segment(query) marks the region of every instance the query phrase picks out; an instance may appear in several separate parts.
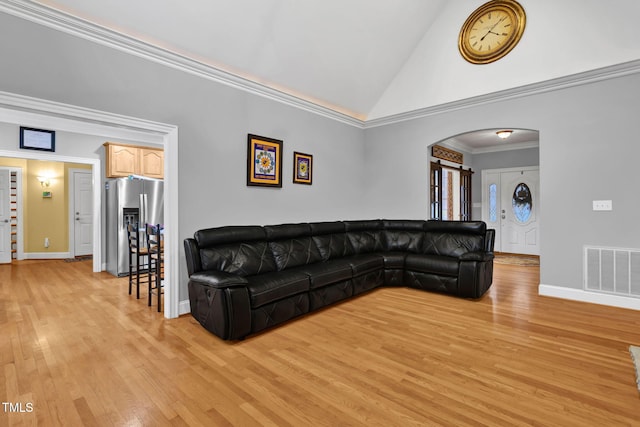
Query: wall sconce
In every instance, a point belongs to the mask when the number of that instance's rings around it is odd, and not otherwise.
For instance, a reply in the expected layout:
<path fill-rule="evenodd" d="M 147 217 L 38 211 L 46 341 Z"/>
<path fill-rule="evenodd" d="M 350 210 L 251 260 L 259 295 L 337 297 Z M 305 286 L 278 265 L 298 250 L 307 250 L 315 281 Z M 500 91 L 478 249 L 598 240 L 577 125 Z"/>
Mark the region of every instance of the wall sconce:
<path fill-rule="evenodd" d="M 37 178 L 43 188 L 51 186 L 50 185 L 50 179 L 42 176 L 38 176 Z"/>

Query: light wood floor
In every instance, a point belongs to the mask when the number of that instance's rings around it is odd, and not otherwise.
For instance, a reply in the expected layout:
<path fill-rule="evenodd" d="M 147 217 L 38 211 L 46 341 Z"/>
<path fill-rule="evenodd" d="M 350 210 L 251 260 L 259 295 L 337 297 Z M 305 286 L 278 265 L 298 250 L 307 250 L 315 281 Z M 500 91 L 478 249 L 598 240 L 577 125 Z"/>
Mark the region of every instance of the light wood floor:
<path fill-rule="evenodd" d="M 160 426 L 164 425 L 241 426 L 341 426 L 345 425 L 388 426 L 519 426 L 523 425 L 582 426 L 640 425 L 640 398 L 627 345 L 640 343 L 640 312 L 546 298 L 537 296 L 538 268 L 496 265 L 494 285 L 482 300 L 471 301 L 404 288 L 385 288 L 307 316 L 239 343 L 223 342 L 200 327 L 189 315 L 167 321 L 155 309 L 127 294 L 127 279 L 117 279 L 106 273 L 91 273 L 91 262 L 25 261 L 0 267 L 0 401 L 33 405 L 33 412 L 9 413 L 0 405 L 0 426 L 28 425 L 93 426 Z"/>

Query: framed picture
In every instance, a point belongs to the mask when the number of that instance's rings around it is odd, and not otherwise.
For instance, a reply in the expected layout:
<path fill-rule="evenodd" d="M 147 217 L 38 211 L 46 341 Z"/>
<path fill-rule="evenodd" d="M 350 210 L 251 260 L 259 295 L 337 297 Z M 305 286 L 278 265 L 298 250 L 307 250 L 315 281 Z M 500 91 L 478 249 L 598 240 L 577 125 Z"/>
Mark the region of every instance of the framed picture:
<path fill-rule="evenodd" d="M 294 152 L 294 168 L 293 183 L 312 185 L 312 177 L 313 157 L 312 155 L 296 152 Z"/>
<path fill-rule="evenodd" d="M 20 127 L 20 149 L 30 149 L 55 152 L 55 131 L 37 129 L 25 127 Z"/>
<path fill-rule="evenodd" d="M 260 186 L 282 188 L 282 148 L 283 142 L 280 140 L 249 134 L 248 139 L 247 170 L 247 186 Z"/>

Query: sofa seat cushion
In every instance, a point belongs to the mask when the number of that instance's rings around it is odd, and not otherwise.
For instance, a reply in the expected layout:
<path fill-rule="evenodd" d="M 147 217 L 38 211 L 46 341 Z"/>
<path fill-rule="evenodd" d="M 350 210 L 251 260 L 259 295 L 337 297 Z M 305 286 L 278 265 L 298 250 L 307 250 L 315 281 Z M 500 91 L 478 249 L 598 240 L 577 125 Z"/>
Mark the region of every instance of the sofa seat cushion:
<path fill-rule="evenodd" d="M 327 261 L 299 267 L 295 270 L 302 271 L 310 277 L 310 288 L 315 289 L 336 283 L 345 281 L 351 279 L 353 274 L 351 266 L 349 262 L 339 259 Z"/>
<path fill-rule="evenodd" d="M 459 263 L 457 258 L 445 256 L 433 255 L 426 255 L 410 254 L 406 256 L 405 265 L 406 270 L 410 271 L 452 276 L 457 276 L 459 269 Z"/>
<path fill-rule="evenodd" d="M 384 260 L 382 256 L 378 253 L 373 253 L 369 254 L 363 254 L 346 257 L 343 260 L 349 263 L 351 267 L 353 276 L 355 277 L 377 270 L 382 270 L 384 267 Z"/>
<path fill-rule="evenodd" d="M 309 276 L 303 272 L 298 270 L 284 270 L 286 271 L 275 272 L 247 277 L 249 294 L 252 308 L 256 308 L 272 302 L 298 294 L 309 291 L 310 287 L 310 283 Z"/>
<path fill-rule="evenodd" d="M 394 251 L 390 252 L 383 252 L 379 254 L 383 257 L 384 263 L 384 269 L 404 269 L 405 265 L 405 259 L 407 255 L 405 252 Z"/>

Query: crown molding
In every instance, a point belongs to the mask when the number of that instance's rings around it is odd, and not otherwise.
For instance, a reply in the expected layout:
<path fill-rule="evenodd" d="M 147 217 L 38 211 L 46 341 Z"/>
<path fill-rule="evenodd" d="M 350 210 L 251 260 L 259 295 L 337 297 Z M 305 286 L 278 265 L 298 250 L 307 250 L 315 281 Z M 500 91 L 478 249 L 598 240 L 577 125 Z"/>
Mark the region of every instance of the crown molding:
<path fill-rule="evenodd" d="M 369 120 L 363 120 L 290 94 L 233 74 L 204 63 L 136 39 L 32 1 L 18 0 L 0 0 L 0 11 L 39 24 L 152 61 L 222 84 L 359 128 L 366 129 L 383 126 L 473 107 L 504 100 L 520 98 L 537 94 L 554 91 L 636 73 L 640 72 L 640 60 L 623 63 L 540 82 L 500 91 Z"/>
<path fill-rule="evenodd" d="M 555 91 L 596 82 L 638 73 L 640 72 L 640 60 L 627 62 L 600 68 L 545 81 L 521 86 L 509 89 L 428 107 L 366 121 L 363 127 L 367 129 L 422 118 L 439 114 L 483 105 L 499 101 L 514 99 Z"/>
<path fill-rule="evenodd" d="M 55 118 L 56 129 L 72 132 L 115 137 L 157 144 L 162 143 L 164 135 L 171 132 L 175 126 L 165 124 L 77 106 L 0 91 L 0 119 L 5 122 L 34 126 L 52 126 L 51 118 Z"/>
<path fill-rule="evenodd" d="M 499 145 L 495 145 L 481 148 L 474 148 L 467 145 L 452 138 L 448 140 L 438 143 L 440 145 L 444 145 L 450 148 L 467 152 L 473 155 L 480 154 L 497 152 L 535 148 L 539 148 L 539 141 L 534 141 L 514 143 L 505 142 Z"/>
<path fill-rule="evenodd" d="M 136 39 L 43 5 L 29 1 L 19 0 L 0 0 L 0 11 L 45 26 L 140 57 L 185 72 L 263 97 L 353 126 L 360 128 L 364 127 L 364 121 L 318 104 L 216 68 L 204 63 Z"/>

